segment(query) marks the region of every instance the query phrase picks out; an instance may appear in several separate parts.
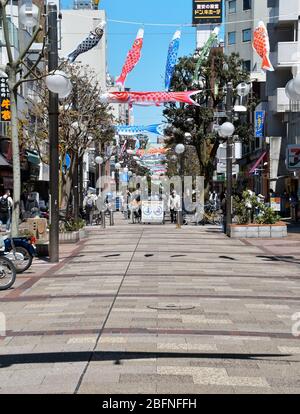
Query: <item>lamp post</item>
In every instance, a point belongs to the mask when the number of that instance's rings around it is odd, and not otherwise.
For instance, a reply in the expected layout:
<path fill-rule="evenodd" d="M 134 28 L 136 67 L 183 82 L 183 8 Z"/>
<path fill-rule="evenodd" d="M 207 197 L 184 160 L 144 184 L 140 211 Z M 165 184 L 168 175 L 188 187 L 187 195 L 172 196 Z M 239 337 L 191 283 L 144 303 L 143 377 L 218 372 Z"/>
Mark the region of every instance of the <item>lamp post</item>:
<path fill-rule="evenodd" d="M 179 163 L 180 169 L 179 167 L 179 172 L 181 183 L 181 207 L 178 213 L 179 215 L 179 221 L 178 219 L 179 226 L 183 224 L 183 212 L 184 196 L 183 192 L 184 186 L 184 156 L 185 148 L 184 144 L 180 143 L 176 145 L 175 150 L 176 153 L 179 157 Z"/>
<path fill-rule="evenodd" d="M 233 106 L 233 83 L 228 81 L 226 89 L 226 100 L 225 105 L 227 118 L 227 122 L 223 123 L 220 127 L 218 133 L 221 138 L 227 138 L 226 153 L 226 233 L 229 237 L 230 233 L 230 226 L 232 223 L 232 173 L 233 147 L 233 137 L 235 130 L 233 123 L 233 116 L 235 112 L 242 112 L 246 111 L 246 108 L 240 105 L 236 107 Z M 243 82 L 236 86 L 236 91 L 237 95 L 241 98 L 241 100 L 249 94 L 251 88 L 249 84 L 245 82 Z"/>
<path fill-rule="evenodd" d="M 102 187 L 102 182 L 101 184 L 102 176 L 102 166 L 104 162 L 104 161 L 103 157 L 99 156 L 95 157 L 95 163 L 99 166 L 98 169 L 98 189 L 99 187 L 98 194 L 100 195 Z"/>
<path fill-rule="evenodd" d="M 119 190 L 119 171 L 121 167 L 121 165 L 118 161 L 115 165 L 115 172 L 116 190 L 116 210 L 119 210 L 119 206 L 120 206 L 118 194 Z"/>
<path fill-rule="evenodd" d="M 56 93 L 50 90 L 49 93 L 49 105 L 48 109 L 49 115 L 49 136 L 50 158 L 50 222 L 49 245 L 49 250 L 50 262 L 59 262 L 59 157 L 58 138 L 59 134 L 58 117 L 59 112 L 58 105 L 59 104 L 58 97 L 59 87 Z M 48 6 L 48 39 L 49 43 L 48 56 L 48 68 L 50 73 L 58 68 L 58 55 L 57 16 L 57 8 L 56 4 L 50 3 Z"/>

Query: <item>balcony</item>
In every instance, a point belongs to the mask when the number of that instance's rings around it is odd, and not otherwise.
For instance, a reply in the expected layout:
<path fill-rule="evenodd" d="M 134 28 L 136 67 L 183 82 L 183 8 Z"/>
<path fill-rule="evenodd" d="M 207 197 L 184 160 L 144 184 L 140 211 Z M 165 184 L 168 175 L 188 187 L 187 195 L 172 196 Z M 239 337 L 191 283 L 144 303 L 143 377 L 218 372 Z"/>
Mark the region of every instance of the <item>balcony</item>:
<path fill-rule="evenodd" d="M 279 113 L 286 112 L 290 111 L 290 102 L 288 98 L 285 93 L 285 88 L 278 88 L 275 95 L 271 96 L 269 96 L 270 108 L 273 112 Z"/>
<path fill-rule="evenodd" d="M 279 13 L 278 22 L 286 22 L 297 21 L 298 19 L 298 15 L 300 15 L 300 4 L 299 0 L 294 0 L 282 1 L 283 0 L 279 1 Z"/>
<path fill-rule="evenodd" d="M 296 64 L 300 62 L 300 43 L 296 42 L 279 42 L 278 47 L 276 52 L 271 53 L 271 60 L 275 67 L 281 68 L 288 67 L 292 67 Z"/>

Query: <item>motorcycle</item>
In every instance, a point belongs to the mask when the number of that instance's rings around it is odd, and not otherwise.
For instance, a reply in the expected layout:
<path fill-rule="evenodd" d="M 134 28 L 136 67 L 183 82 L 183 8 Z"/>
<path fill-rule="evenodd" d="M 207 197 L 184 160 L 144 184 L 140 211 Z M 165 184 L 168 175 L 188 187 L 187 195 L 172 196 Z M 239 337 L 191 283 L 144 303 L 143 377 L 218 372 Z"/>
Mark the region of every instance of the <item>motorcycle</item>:
<path fill-rule="evenodd" d="M 34 256 L 36 256 L 36 250 L 34 245 L 35 243 L 35 238 L 32 236 L 21 236 L 19 237 L 7 238 L 3 240 L 4 244 L 4 253 L 7 258 L 13 262 L 17 273 L 21 273 L 27 270 L 31 266 Z"/>

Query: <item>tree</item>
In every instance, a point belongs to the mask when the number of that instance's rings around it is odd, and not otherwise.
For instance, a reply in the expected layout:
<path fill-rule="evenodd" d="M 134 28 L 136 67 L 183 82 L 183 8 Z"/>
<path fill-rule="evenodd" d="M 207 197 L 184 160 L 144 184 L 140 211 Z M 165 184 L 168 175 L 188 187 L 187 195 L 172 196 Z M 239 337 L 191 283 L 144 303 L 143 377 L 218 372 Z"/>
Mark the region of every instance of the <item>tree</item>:
<path fill-rule="evenodd" d="M 64 72 L 68 74 L 73 85 L 72 93 L 66 98 L 60 101 L 59 122 L 60 173 L 60 208 L 66 210 L 70 208 L 72 191 L 78 170 L 78 164 L 85 152 L 92 144 L 98 149 L 106 143 L 111 141 L 115 133 L 112 123 L 113 119 L 111 114 L 109 113 L 107 105 L 101 103 L 99 97 L 101 90 L 95 74 L 89 67 L 75 64 L 66 64 L 61 67 Z M 40 81 L 36 89 L 37 96 L 33 100 L 29 100 L 29 107 L 28 111 L 24 116 L 23 124 L 26 129 L 25 138 L 26 144 L 37 150 L 42 160 L 48 164 L 48 113 L 47 109 L 48 101 L 48 90 L 43 81 Z M 65 160 L 67 153 L 70 158 L 70 169 L 65 169 Z"/>
<path fill-rule="evenodd" d="M 43 29 L 42 26 L 37 25 L 28 43 L 24 49 L 20 51 L 19 56 L 15 59 L 11 41 L 9 26 L 11 23 L 6 14 L 6 7 L 8 3 L 8 0 L 0 0 L 0 20 L 2 24 L 5 45 L 7 54 L 8 62 L 6 65 L 0 65 L 1 70 L 5 72 L 8 78 L 8 84 L 10 95 L 11 121 L 11 137 L 12 147 L 13 169 L 13 194 L 14 202 L 12 212 L 12 221 L 11 232 L 12 236 L 16 236 L 18 233 L 18 229 L 20 205 L 21 177 L 20 166 L 20 157 L 18 135 L 18 108 L 17 99 L 18 89 L 22 82 L 27 81 L 33 71 L 37 66 L 41 58 L 42 52 L 40 56 L 30 69 L 28 67 L 25 61 L 26 60 L 26 56 L 32 45 L 37 40 L 40 33 Z M 21 70 L 25 68 L 25 72 L 20 76 Z"/>
<path fill-rule="evenodd" d="M 210 55 L 201 68 L 200 79 L 202 78 L 204 86 L 203 91 L 196 99 L 201 106 L 191 106 L 184 104 L 168 104 L 164 111 L 164 115 L 170 126 L 165 131 L 168 138 L 167 144 L 171 149 L 178 143 L 184 143 L 186 132 L 191 134 L 188 144 L 189 161 L 185 165 L 193 165 L 193 173 L 204 176 L 205 180 L 206 190 L 209 187 L 215 167 L 215 159 L 221 140 L 217 133 L 213 130 L 214 114 L 215 111 L 224 109 L 225 91 L 227 82 L 232 82 L 234 88 L 241 82 L 249 80 L 249 75 L 242 67 L 242 61 L 236 53 L 226 57 L 221 48 L 216 48 L 211 51 Z M 199 89 L 199 85 L 193 85 L 193 77 L 197 60 L 196 56 L 186 56 L 180 58 L 175 70 L 171 86 L 172 91 L 179 91 Z M 234 121 L 236 128 L 236 132 L 242 140 L 248 140 L 253 134 L 252 126 L 244 122 L 246 120 L 240 119 Z M 248 109 L 251 109 L 254 103 L 251 97 L 248 103 Z M 174 163 L 172 167 L 174 171 Z"/>

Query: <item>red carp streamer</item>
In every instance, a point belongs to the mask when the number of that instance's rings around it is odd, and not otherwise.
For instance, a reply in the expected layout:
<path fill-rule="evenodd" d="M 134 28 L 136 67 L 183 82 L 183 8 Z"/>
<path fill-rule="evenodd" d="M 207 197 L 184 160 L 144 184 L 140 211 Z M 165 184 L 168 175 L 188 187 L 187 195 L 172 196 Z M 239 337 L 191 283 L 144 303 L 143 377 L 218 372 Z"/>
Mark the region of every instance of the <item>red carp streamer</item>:
<path fill-rule="evenodd" d="M 178 102 L 199 106 L 199 104 L 190 97 L 199 93 L 203 91 L 197 90 L 195 91 L 173 92 L 111 92 L 101 95 L 100 98 L 102 102 L 111 103 L 127 103 L 130 105 L 154 105 L 158 106 L 165 103 Z"/>
<path fill-rule="evenodd" d="M 141 55 L 141 51 L 143 44 L 144 29 L 140 29 L 137 34 L 137 36 L 133 45 L 130 51 L 128 52 L 124 66 L 123 66 L 121 75 L 116 79 L 116 83 L 120 85 L 124 86 L 127 76 L 134 68 L 140 59 Z"/>
<path fill-rule="evenodd" d="M 262 59 L 262 69 L 264 69 L 270 71 L 274 71 L 274 69 L 271 62 L 270 61 L 269 57 L 270 51 L 270 46 L 268 33 L 265 25 L 261 20 L 254 32 L 253 44 L 253 48 Z"/>

